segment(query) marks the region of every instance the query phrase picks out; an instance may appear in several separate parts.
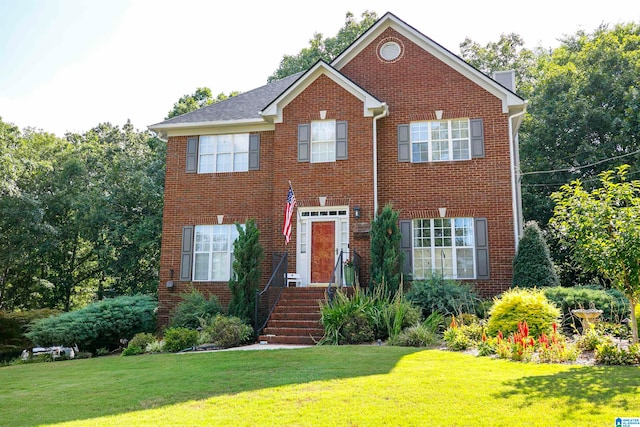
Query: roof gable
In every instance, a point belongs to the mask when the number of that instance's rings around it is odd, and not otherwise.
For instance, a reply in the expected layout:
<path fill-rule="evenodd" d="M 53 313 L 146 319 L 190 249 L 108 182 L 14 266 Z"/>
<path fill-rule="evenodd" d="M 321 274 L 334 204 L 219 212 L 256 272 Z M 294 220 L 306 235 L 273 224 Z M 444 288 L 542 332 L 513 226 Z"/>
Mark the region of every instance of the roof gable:
<path fill-rule="evenodd" d="M 261 115 L 266 119 L 278 123 L 282 123 L 282 112 L 285 106 L 294 99 L 320 76 L 325 75 L 337 84 L 357 98 L 361 100 L 363 104 L 363 116 L 370 117 L 376 113 L 381 111 L 385 108 L 385 104 L 370 94 L 324 61 L 320 60 L 297 80 L 261 111 Z"/>
<path fill-rule="evenodd" d="M 381 35 L 388 28 L 392 28 L 399 33 L 453 69 L 498 98 L 502 100 L 502 108 L 504 113 L 519 111 L 524 107 L 525 101 L 516 94 L 469 64 L 461 58 L 417 30 L 388 11 L 383 17 L 382 17 L 337 57 L 331 62 L 331 66 L 337 70 L 341 70 L 345 66 L 365 48 Z"/>

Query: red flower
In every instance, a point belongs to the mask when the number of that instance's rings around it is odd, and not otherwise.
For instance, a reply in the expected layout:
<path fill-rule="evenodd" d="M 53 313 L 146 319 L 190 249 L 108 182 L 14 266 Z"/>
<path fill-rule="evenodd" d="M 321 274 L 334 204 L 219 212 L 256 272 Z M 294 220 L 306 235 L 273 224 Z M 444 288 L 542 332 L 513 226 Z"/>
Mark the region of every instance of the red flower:
<path fill-rule="evenodd" d="M 552 324 L 553 332 L 555 335 L 557 332 L 557 325 L 555 322 Z"/>

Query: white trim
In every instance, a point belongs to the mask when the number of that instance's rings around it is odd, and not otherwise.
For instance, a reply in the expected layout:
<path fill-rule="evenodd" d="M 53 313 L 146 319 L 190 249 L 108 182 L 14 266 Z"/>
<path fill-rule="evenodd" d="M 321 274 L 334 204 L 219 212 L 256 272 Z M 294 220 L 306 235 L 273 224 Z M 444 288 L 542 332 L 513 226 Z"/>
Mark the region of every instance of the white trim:
<path fill-rule="evenodd" d="M 524 100 L 495 81 L 471 66 L 459 57 L 404 22 L 391 13 L 387 13 L 375 23 L 375 24 L 340 55 L 331 62 L 331 66 L 339 71 L 345 66 L 378 36 L 388 28 L 392 28 L 402 35 L 416 44 L 435 57 L 492 94 L 502 100 L 502 107 L 503 113 L 509 113 L 509 107 L 524 105 Z"/>
<path fill-rule="evenodd" d="M 318 78 L 324 74 L 341 87 L 363 102 L 363 117 L 372 117 L 375 111 L 383 108 L 383 103 L 365 91 L 350 80 L 323 61 L 319 61 L 284 92 L 264 109 L 260 114 L 266 119 L 275 123 L 281 123 L 283 119 L 282 114 L 283 109 Z"/>

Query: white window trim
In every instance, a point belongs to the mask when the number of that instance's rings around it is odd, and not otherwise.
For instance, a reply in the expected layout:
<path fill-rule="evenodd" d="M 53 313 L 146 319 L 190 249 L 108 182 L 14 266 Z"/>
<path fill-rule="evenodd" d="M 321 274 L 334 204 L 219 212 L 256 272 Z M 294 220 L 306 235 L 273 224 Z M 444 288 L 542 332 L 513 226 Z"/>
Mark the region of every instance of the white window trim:
<path fill-rule="evenodd" d="M 449 249 L 451 252 L 451 258 L 452 276 L 445 275 L 445 278 L 457 280 L 473 280 L 477 278 L 476 254 L 476 248 L 474 222 L 474 218 L 465 217 L 463 218 L 416 218 L 411 221 L 411 239 L 412 245 L 411 249 L 414 260 L 416 259 L 415 253 L 416 249 L 429 249 L 431 253 L 431 272 L 436 274 L 440 272 L 436 265 L 436 261 L 442 249 Z M 452 246 L 435 246 L 436 237 L 435 232 L 435 219 L 447 219 L 451 221 L 450 229 Z M 457 249 L 470 249 L 472 256 L 472 264 L 473 272 L 471 277 L 458 277 L 457 262 Z M 456 246 L 455 221 L 460 219 L 469 220 L 470 227 L 469 234 L 472 240 L 472 246 Z M 430 244 L 428 247 L 416 246 L 416 235 L 415 237 L 416 221 L 429 221 L 430 233 Z M 413 272 L 414 279 L 420 280 L 428 278 L 418 275 L 416 272 L 415 262 L 414 261 Z"/>
<path fill-rule="evenodd" d="M 217 224 L 215 225 L 197 225 L 194 227 L 193 250 L 193 266 L 192 264 L 193 278 L 193 282 L 221 282 L 230 280 L 233 272 L 233 268 L 232 265 L 234 257 L 234 244 L 238 234 L 235 224 L 225 224 L 221 225 Z M 216 227 L 225 227 L 227 235 L 227 247 L 225 251 L 213 251 L 213 235 Z M 213 253 L 224 253 L 227 255 L 228 263 L 227 270 L 221 272 L 221 278 L 217 279 L 214 279 L 213 263 Z M 207 270 L 207 279 L 196 279 L 196 262 L 198 254 L 208 254 L 209 260 Z M 212 227 L 212 234 L 208 235 L 212 238 L 209 243 L 209 249 L 205 251 L 197 251 L 198 237 L 198 232 L 205 227 Z M 243 223 L 241 227 L 245 227 Z"/>
<path fill-rule="evenodd" d="M 332 163 L 336 162 L 336 120 L 319 120 L 310 122 L 310 143 L 309 147 L 310 153 L 310 163 Z M 314 134 L 313 130 L 314 124 L 320 124 L 318 123 L 327 124 L 333 124 L 333 139 L 321 140 L 314 140 Z M 322 160 L 314 159 L 314 145 L 324 144 L 328 143 L 333 147 L 327 152 L 330 153 L 329 160 Z"/>
<path fill-rule="evenodd" d="M 197 174 L 218 173 L 243 172 L 248 172 L 249 168 L 248 162 L 249 154 L 249 143 L 250 133 L 241 133 L 239 134 L 209 135 L 201 135 L 198 140 Z M 219 154 L 231 154 L 231 170 L 227 171 L 217 171 L 217 160 Z M 231 151 L 222 152 L 218 152 L 217 139 L 221 137 L 227 137 L 231 139 Z M 203 153 L 201 143 L 202 145 L 203 138 L 214 138 L 214 149 L 213 153 Z M 245 154 L 247 158 L 246 167 L 241 169 L 236 170 L 235 165 L 235 156 L 239 154 Z M 213 170 L 203 171 L 201 167 L 202 159 L 205 156 L 209 156 L 213 157 Z M 235 139 L 241 137 L 246 140 L 246 151 L 235 151 Z"/>
<path fill-rule="evenodd" d="M 463 161 L 471 159 L 471 135 L 470 120 L 467 118 L 462 118 L 458 119 L 439 120 L 429 121 L 415 121 L 410 123 L 409 133 L 410 135 L 410 159 L 412 163 L 442 162 L 455 161 Z M 432 123 L 447 123 L 448 132 L 448 138 L 447 142 L 448 146 L 448 159 L 438 159 L 434 160 L 433 155 L 434 151 L 433 147 L 434 141 L 432 138 Z M 455 141 L 466 140 L 467 144 L 467 157 L 463 158 L 454 159 L 454 150 L 453 145 L 454 139 L 452 129 L 452 122 L 466 121 L 467 125 L 467 137 L 462 139 L 457 137 Z M 413 136 L 413 126 L 420 124 L 427 124 L 427 140 L 414 141 Z M 427 160 L 416 160 L 414 156 L 414 145 L 427 143 Z M 436 140 L 440 142 L 441 140 Z"/>

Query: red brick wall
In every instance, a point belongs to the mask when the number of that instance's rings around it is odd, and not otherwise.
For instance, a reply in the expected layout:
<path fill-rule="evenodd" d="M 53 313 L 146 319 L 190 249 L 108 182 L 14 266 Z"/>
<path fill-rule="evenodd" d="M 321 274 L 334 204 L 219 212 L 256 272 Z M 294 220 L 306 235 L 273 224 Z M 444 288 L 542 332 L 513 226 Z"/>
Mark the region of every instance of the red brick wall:
<path fill-rule="evenodd" d="M 487 217 L 488 221 L 491 279 L 477 284 L 483 295 L 494 295 L 509 287 L 514 246 L 507 115 L 502 112 L 501 101 L 394 31 L 388 29 L 378 40 L 392 36 L 402 41 L 404 48 L 403 56 L 394 63 L 381 62 L 376 53 L 377 39 L 340 71 L 353 81 L 389 106 L 389 116 L 378 121 L 378 139 L 379 207 L 389 202 L 401 211 L 401 219 L 437 215 L 437 207 L 447 207 L 447 216 Z M 168 145 L 160 284 L 159 324 L 165 325 L 180 293 L 189 290 L 192 284 L 178 282 L 182 225 L 217 224 L 217 215 L 224 215 L 224 224 L 254 218 L 260 230 L 266 257 L 263 263 L 263 279 L 265 284 L 271 272 L 271 256 L 273 252 L 289 251 L 289 271 L 295 271 L 296 225 L 294 221 L 290 245 L 285 249 L 281 231 L 288 180 L 292 183 L 298 201 L 303 205 L 317 205 L 318 196 L 328 196 L 328 204 L 350 205 L 350 244 L 364 257 L 364 273 L 369 271 L 369 235 L 355 232 L 357 226 L 352 207 L 361 207 L 361 222 L 369 222 L 373 216 L 372 117 L 363 117 L 363 103 L 328 77 L 322 75 L 283 109 L 283 123 L 276 125 L 275 131 L 261 133 L 260 170 L 241 173 L 204 174 L 185 174 L 186 137 L 171 137 Z M 435 110 L 444 110 L 444 118 L 483 118 L 485 134 L 485 158 L 466 161 L 414 164 L 397 162 L 396 126 L 410 121 L 435 119 Z M 327 119 L 348 120 L 348 159 L 329 163 L 298 163 L 297 158 L 297 125 L 319 119 L 321 110 L 327 111 Z M 225 307 L 229 299 L 227 283 L 193 283 L 195 287 L 207 293 L 216 293 Z M 174 270 L 174 289 L 166 290 L 170 269 Z"/>
<path fill-rule="evenodd" d="M 510 172 L 510 158 L 507 114 L 503 113 L 501 101 L 477 85 L 393 30 L 388 29 L 340 71 L 389 105 L 389 116 L 378 123 L 379 207 L 391 202 L 402 219 L 430 216 L 437 217 L 437 207 L 447 207 L 447 217 L 486 217 L 488 221 L 490 269 L 490 280 L 478 283 L 478 289 L 485 295 L 496 295 L 509 287 L 512 273 L 512 260 L 515 253 Z M 416 120 L 436 120 L 435 110 L 443 110 L 443 119 L 466 118 L 482 118 L 484 123 L 485 157 L 466 161 L 419 163 L 397 163 L 397 125 Z M 376 47 L 380 41 L 390 37 L 400 40 L 404 46 L 402 58 L 391 63 L 378 59 Z"/>

